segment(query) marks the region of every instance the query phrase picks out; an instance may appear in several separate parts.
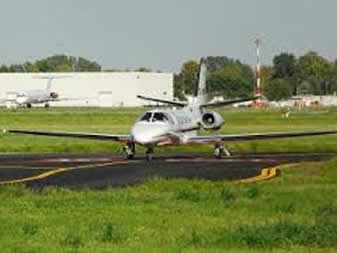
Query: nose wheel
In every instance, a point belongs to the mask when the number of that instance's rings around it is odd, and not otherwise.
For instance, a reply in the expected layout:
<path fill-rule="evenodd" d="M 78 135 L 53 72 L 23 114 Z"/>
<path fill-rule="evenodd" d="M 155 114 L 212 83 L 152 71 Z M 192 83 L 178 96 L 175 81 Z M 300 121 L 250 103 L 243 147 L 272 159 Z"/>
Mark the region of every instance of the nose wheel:
<path fill-rule="evenodd" d="M 145 153 L 146 159 L 147 161 L 151 161 L 153 158 L 153 152 L 154 152 L 153 148 L 148 148 Z"/>
<path fill-rule="evenodd" d="M 136 152 L 135 143 L 128 143 L 127 145 L 123 147 L 123 149 L 122 153 L 127 160 L 133 159 Z"/>
<path fill-rule="evenodd" d="M 224 153 L 227 157 L 229 157 L 231 156 L 231 154 L 227 148 L 226 149 L 224 145 L 216 145 L 214 150 L 214 154 L 217 159 L 221 159 Z"/>

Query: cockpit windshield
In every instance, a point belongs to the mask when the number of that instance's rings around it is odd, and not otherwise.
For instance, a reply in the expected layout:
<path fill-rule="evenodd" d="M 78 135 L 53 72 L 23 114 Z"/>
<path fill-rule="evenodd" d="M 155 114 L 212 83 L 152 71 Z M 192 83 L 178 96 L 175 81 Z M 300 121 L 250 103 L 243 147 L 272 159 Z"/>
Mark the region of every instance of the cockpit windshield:
<path fill-rule="evenodd" d="M 168 122 L 168 118 L 162 113 L 157 112 L 155 113 L 154 114 L 152 120 L 152 122 L 162 121 L 163 122 Z"/>
<path fill-rule="evenodd" d="M 150 122 L 152 115 L 152 113 L 148 112 L 144 114 L 144 116 L 139 120 L 141 121 L 145 121 Z"/>
<path fill-rule="evenodd" d="M 141 117 L 140 121 L 153 122 L 171 122 L 166 114 L 161 112 L 147 112 Z"/>

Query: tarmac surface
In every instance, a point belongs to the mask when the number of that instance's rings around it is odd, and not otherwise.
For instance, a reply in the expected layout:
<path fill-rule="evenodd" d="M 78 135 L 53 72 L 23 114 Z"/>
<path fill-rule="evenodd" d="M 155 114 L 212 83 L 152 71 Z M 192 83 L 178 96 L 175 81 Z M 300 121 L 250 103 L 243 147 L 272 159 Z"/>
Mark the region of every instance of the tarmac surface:
<path fill-rule="evenodd" d="M 327 160 L 337 156 L 337 154 L 301 153 L 274 153 L 272 154 L 235 154 L 230 157 L 225 157 L 222 159 L 215 159 L 213 156 L 204 154 L 200 155 L 193 154 L 180 155 L 168 154 L 155 157 L 153 161 L 147 162 L 144 157 L 140 157 L 134 160 L 129 161 L 123 160 L 118 154 L 16 154 L 10 155 L 6 154 L 0 155 L 0 185 L 19 183 L 23 183 L 32 188 L 42 188 L 48 186 L 53 186 L 73 188 L 86 188 L 103 189 L 109 187 L 122 187 L 140 184 L 152 178 L 159 178 L 174 179 L 178 178 L 193 179 L 201 179 L 215 181 L 222 181 L 227 180 L 232 181 L 251 178 L 260 174 L 262 169 L 289 163 L 295 163 L 305 161 L 318 161 Z"/>

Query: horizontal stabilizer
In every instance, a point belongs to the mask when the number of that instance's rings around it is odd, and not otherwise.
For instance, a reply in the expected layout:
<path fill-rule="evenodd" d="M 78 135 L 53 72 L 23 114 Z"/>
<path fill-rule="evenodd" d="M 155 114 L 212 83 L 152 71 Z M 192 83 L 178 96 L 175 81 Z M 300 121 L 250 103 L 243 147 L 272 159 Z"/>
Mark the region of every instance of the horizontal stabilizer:
<path fill-rule="evenodd" d="M 154 98 L 142 96 L 140 95 L 138 95 L 137 98 L 149 101 L 162 103 L 169 104 L 174 106 L 183 107 L 187 106 L 187 104 L 183 102 L 176 101 L 172 101 L 161 99 Z"/>

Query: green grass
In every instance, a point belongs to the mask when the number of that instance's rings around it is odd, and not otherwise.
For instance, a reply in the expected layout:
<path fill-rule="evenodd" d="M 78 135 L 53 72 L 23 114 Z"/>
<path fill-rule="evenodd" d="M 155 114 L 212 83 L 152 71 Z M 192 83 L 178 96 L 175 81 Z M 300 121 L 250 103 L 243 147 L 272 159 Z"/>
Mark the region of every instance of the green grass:
<path fill-rule="evenodd" d="M 87 190 L 77 191 L 55 188 L 47 188 L 38 192 L 27 189 L 20 185 L 0 187 L 1 206 L 0 211 L 0 245 L 3 252 L 220 252 L 310 252 L 335 252 L 337 248 L 337 159 L 322 163 L 305 163 L 282 170 L 282 176 L 274 180 L 250 185 L 234 185 L 230 183 L 201 181 L 154 179 L 140 186 L 121 189 L 109 189 L 102 191 L 93 191 Z"/>
<path fill-rule="evenodd" d="M 60 188 L 46 188 L 40 192 L 27 189 L 22 185 L 0 186 L 0 252 L 288 252 L 337 252 L 337 159 L 328 162 L 316 163 L 303 163 L 283 169 L 280 177 L 270 181 L 247 185 L 234 185 L 228 182 L 214 182 L 194 180 L 166 180 L 158 178 L 138 186 L 121 189 L 108 189 L 100 191 L 85 190 L 77 191 Z M 20 110 L 14 111 L 0 110 L 0 127 L 34 129 L 101 132 L 126 134 L 131 124 L 143 109 L 71 109 L 53 108 L 47 111 L 35 108 L 31 110 Z M 294 112 L 290 119 L 281 119 L 281 111 L 273 110 L 256 111 L 252 110 L 225 109 L 221 111 L 227 123 L 220 133 L 231 133 L 281 131 L 295 131 L 319 129 L 334 129 L 337 125 L 337 109 L 325 111 L 302 111 Z M 0 135 L 0 152 L 109 152 L 119 150 L 119 144 L 71 139 L 35 137 L 14 135 Z M 231 150 L 244 152 L 283 151 L 304 151 L 337 152 L 337 136 L 319 137 L 244 143 L 231 145 Z M 183 147 L 165 149 L 161 152 L 173 151 L 204 152 L 211 151 L 211 146 L 203 147 Z"/>
<path fill-rule="evenodd" d="M 139 108 L 123 109 L 104 109 L 86 108 L 82 109 L 70 108 L 52 108 L 48 110 L 37 108 L 30 110 L 14 110 L 0 109 L 0 128 L 11 129 L 27 129 L 75 131 L 128 134 L 132 125 L 144 110 Z M 295 111 L 289 119 L 283 119 L 281 110 L 267 110 L 257 111 L 253 109 L 224 109 L 220 111 L 226 122 L 221 131 L 216 133 L 225 134 L 281 131 L 302 131 L 324 129 L 337 129 L 337 108 L 327 110 L 318 111 Z M 0 134 L 0 152 L 84 152 L 116 152 L 120 150 L 120 144 L 112 142 L 46 137 Z M 233 151 L 242 152 L 337 152 L 337 136 L 326 136 L 276 140 L 241 142 L 243 143 L 228 143 L 229 148 Z M 212 152 L 212 147 L 207 145 L 196 147 L 180 147 L 157 149 L 156 152 Z M 201 134 L 215 134 L 215 133 L 202 131 Z"/>

